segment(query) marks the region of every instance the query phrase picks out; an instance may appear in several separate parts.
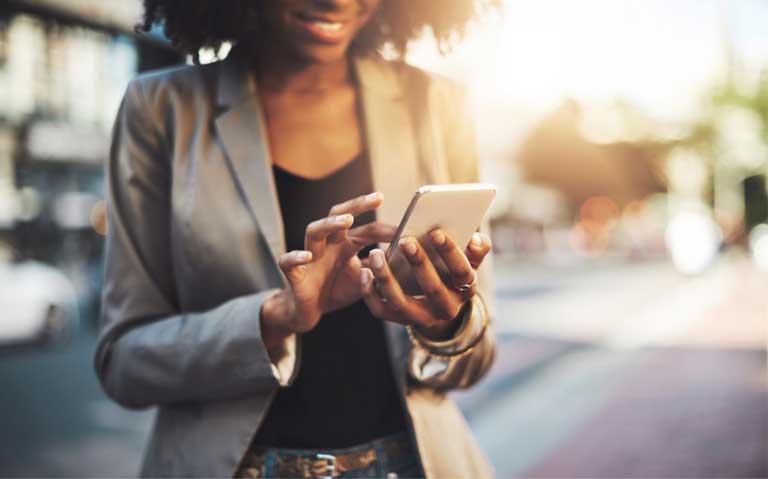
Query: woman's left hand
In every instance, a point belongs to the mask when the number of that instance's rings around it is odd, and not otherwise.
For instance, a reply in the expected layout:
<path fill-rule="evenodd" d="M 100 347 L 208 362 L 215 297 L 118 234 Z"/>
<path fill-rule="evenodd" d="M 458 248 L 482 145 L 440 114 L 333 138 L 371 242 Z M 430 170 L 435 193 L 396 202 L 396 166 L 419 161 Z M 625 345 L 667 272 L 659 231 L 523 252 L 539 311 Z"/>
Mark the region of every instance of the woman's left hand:
<path fill-rule="evenodd" d="M 491 249 L 490 239 L 485 234 L 475 233 L 466 249 L 462 251 L 450 237 L 441 230 L 437 229 L 430 232 L 429 239 L 450 273 L 449 285 L 443 282 L 424 249 L 414 237 L 403 237 L 398 244 L 412 268 L 416 280 L 424 293 L 424 296 L 410 296 L 405 294 L 389 267 L 383 251 L 379 249 L 371 251 L 369 264 L 371 268 L 364 268 L 361 273 L 363 298 L 374 316 L 384 320 L 413 325 L 424 335 L 437 340 L 443 339 L 455 330 L 455 320 L 464 304 L 476 294 L 476 270 Z"/>

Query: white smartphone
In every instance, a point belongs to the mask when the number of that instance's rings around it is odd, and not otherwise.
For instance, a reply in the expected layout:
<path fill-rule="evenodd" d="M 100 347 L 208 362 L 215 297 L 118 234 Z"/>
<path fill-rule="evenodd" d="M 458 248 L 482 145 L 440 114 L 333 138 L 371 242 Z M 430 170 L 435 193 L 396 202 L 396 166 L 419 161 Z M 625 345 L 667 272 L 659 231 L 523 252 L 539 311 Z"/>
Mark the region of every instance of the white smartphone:
<path fill-rule="evenodd" d="M 394 239 L 387 249 L 386 255 L 390 268 L 406 294 L 419 295 L 423 293 L 414 277 L 409 263 L 404 256 L 398 245 L 400 238 L 406 236 L 415 236 L 429 256 L 443 280 L 449 282 L 449 272 L 432 245 L 427 233 L 436 228 L 443 230 L 463 250 L 469 243 L 474 232 L 478 230 L 496 194 L 495 185 L 474 183 L 472 184 L 432 185 L 423 186 L 416 191 L 400 223 Z"/>

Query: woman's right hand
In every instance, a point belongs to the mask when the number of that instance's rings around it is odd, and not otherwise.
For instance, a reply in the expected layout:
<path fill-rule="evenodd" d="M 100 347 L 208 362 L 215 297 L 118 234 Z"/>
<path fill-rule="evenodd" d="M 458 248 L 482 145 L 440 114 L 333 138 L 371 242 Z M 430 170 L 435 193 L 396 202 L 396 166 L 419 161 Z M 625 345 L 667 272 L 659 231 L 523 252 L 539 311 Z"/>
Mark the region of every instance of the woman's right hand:
<path fill-rule="evenodd" d="M 374 222 L 351 229 L 355 217 L 379 207 L 384 199 L 381 193 L 371 193 L 334 206 L 329 210 L 329 216 L 313 222 L 307 226 L 305 234 L 305 250 L 290 251 L 279 258 L 279 264 L 290 284 L 290 289 L 283 290 L 270 298 L 263 304 L 261 314 L 265 343 L 270 337 L 283 337 L 289 334 L 309 331 L 315 327 L 324 313 L 342 308 L 362 298 L 362 290 L 359 280 L 362 266 L 357 254 L 365 246 L 379 242 L 390 242 L 394 237 L 397 227 Z"/>

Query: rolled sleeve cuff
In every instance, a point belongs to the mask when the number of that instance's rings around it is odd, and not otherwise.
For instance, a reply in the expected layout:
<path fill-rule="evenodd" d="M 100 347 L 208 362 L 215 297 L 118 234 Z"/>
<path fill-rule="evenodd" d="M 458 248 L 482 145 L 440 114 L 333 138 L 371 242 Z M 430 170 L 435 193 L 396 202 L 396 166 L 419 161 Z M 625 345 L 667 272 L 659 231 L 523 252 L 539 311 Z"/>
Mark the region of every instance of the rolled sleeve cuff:
<path fill-rule="evenodd" d="M 475 295 L 471 300 L 461 324 L 458 330 L 452 338 L 444 341 L 436 341 L 429 339 L 410 326 L 407 328 L 415 348 L 422 348 L 431 354 L 441 356 L 453 356 L 462 354 L 470 350 L 481 340 L 488 325 L 488 314 L 483 300 L 479 295 Z"/>

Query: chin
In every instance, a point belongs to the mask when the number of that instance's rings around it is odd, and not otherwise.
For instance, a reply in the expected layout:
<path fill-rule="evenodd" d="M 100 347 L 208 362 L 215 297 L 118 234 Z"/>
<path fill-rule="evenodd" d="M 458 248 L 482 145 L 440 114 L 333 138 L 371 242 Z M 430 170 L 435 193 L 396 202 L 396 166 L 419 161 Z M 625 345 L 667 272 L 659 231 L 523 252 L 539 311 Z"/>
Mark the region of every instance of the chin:
<path fill-rule="evenodd" d="M 342 45 L 302 45 L 297 48 L 299 56 L 309 63 L 319 64 L 328 63 L 332 63 L 344 60 L 346 57 L 349 49 L 349 45 L 346 44 Z"/>

